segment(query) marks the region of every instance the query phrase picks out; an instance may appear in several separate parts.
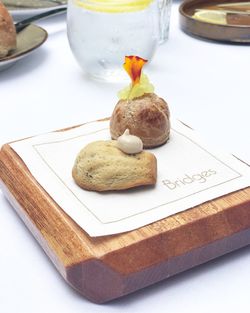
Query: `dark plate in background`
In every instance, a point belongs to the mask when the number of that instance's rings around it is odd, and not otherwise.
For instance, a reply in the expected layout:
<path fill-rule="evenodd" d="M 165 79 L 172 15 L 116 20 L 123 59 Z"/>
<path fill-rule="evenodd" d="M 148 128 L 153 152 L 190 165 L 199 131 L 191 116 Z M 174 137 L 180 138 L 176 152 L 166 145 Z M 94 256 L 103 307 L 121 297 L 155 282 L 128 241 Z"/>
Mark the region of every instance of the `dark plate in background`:
<path fill-rule="evenodd" d="M 192 17 L 196 10 L 199 9 L 205 8 L 209 6 L 213 6 L 217 4 L 233 3 L 240 2 L 245 2 L 249 3 L 249 1 L 239 0 L 241 1 L 231 0 L 188 0 L 181 4 L 179 9 L 180 15 L 180 22 L 181 28 L 185 33 L 203 38 L 208 39 L 219 41 L 229 42 L 246 43 L 250 43 L 250 25 L 223 25 L 206 22 L 198 20 Z"/>
<path fill-rule="evenodd" d="M 23 30 L 17 34 L 17 48 L 4 58 L 0 59 L 0 71 L 7 69 L 9 67 L 19 60 L 27 56 L 32 52 L 43 44 L 46 40 L 48 35 L 46 31 L 46 30 L 33 24 L 31 24 Z"/>

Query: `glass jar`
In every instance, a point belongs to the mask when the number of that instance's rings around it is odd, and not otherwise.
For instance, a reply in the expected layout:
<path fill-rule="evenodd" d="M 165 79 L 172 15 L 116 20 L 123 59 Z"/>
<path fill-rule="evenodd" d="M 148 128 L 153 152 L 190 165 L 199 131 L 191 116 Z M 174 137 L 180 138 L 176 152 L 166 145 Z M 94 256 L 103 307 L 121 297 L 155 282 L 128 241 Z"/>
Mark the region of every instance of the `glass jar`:
<path fill-rule="evenodd" d="M 85 72 L 94 78 L 101 80 L 112 81 L 116 81 L 126 76 L 122 66 L 126 55 L 137 55 L 150 61 L 152 58 L 157 47 L 160 33 L 159 24 L 159 9 L 157 0 L 73 0 L 69 0 L 67 14 L 67 29 L 70 46 L 75 57 L 79 64 Z"/>

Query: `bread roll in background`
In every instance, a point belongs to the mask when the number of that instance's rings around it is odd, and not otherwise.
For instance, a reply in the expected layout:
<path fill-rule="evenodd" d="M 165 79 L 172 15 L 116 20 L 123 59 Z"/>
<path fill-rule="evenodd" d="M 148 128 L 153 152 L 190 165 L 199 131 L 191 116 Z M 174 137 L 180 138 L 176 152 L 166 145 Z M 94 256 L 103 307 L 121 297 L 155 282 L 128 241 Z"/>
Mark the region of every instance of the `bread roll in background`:
<path fill-rule="evenodd" d="M 170 115 L 169 109 L 167 104 L 164 100 L 153 93 L 149 93 L 132 100 L 120 100 L 117 104 L 113 112 L 110 122 L 110 130 L 112 139 L 116 139 L 123 134 L 126 129 L 129 129 L 130 133 L 141 138 L 144 148 L 151 148 L 159 146 L 165 143 L 169 139 L 170 129 L 170 123 L 169 119 Z"/>
<path fill-rule="evenodd" d="M 0 58 L 2 58 L 8 55 L 8 53 L 16 48 L 16 32 L 12 17 L 11 16 L 5 6 L 3 5 L 1 1 L 0 2 Z"/>

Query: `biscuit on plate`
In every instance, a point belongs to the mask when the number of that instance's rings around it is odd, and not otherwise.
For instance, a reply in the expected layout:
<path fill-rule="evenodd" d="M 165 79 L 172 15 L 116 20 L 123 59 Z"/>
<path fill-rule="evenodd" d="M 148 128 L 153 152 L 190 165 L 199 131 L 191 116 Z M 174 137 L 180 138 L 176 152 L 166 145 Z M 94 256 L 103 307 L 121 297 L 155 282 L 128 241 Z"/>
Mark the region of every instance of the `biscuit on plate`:
<path fill-rule="evenodd" d="M 117 147 L 117 141 L 109 140 L 107 141 L 97 141 L 89 144 L 79 152 L 72 171 L 72 175 L 76 183 L 82 188 L 89 190 L 101 191 L 116 190 L 122 190 L 145 185 L 153 185 L 156 183 L 157 173 L 157 162 L 156 158 L 152 153 L 144 151 L 137 154 L 128 155 L 123 152 Z"/>

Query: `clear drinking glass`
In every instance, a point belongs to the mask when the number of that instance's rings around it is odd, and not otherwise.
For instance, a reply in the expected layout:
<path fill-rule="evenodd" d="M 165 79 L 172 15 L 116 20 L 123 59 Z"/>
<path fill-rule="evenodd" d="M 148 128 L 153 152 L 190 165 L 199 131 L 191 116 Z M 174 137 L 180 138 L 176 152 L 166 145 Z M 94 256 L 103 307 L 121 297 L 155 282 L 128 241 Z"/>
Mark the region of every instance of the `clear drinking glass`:
<path fill-rule="evenodd" d="M 152 58 L 159 42 L 161 33 L 159 6 L 158 0 L 69 0 L 67 14 L 67 27 L 69 42 L 73 53 L 79 64 L 85 72 L 96 79 L 110 81 L 116 81 L 122 79 L 126 76 L 122 67 L 125 55 L 137 55 L 150 61 Z"/>

